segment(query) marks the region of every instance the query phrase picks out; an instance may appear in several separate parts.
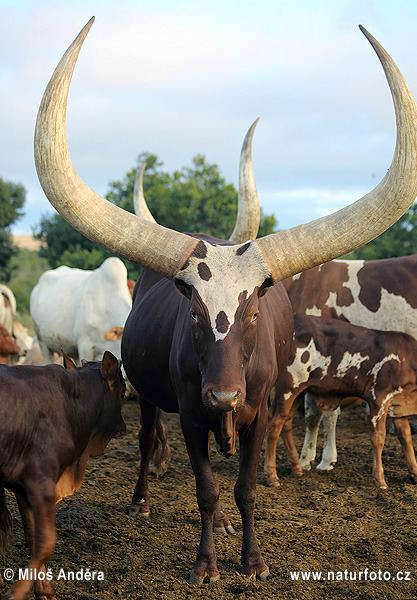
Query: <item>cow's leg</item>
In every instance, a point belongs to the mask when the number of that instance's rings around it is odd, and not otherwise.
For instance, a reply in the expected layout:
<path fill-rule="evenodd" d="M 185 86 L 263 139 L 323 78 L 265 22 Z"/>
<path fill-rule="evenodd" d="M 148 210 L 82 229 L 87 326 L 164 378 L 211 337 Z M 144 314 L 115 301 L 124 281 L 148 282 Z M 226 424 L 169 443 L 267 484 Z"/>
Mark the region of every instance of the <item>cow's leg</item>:
<path fill-rule="evenodd" d="M 39 483 L 42 479 L 40 475 L 36 484 L 34 483 L 26 490 L 27 494 L 27 501 L 32 511 L 34 520 L 34 529 L 32 555 L 27 568 L 39 571 L 45 571 L 45 564 L 52 554 L 54 550 L 56 540 L 55 521 L 56 504 L 55 503 L 55 484 L 51 479 L 43 480 L 43 483 Z M 24 600 L 32 587 L 32 581 L 28 580 L 21 580 L 16 584 L 12 590 L 11 597 L 14 600 Z M 34 583 L 35 595 L 50 599 L 55 598 L 53 588 L 50 582 L 46 578 L 42 581 L 38 580 Z"/>
<path fill-rule="evenodd" d="M 324 444 L 321 461 L 316 468 L 317 470 L 326 471 L 332 470 L 337 461 L 336 429 L 337 421 L 340 414 L 340 406 L 335 410 L 329 410 L 323 411 Z"/>
<path fill-rule="evenodd" d="M 286 450 L 293 474 L 300 476 L 303 472 L 300 462 L 299 457 L 294 438 L 293 433 L 293 414 L 285 422 L 283 428 L 283 439 Z"/>
<path fill-rule="evenodd" d="M 147 517 L 150 515 L 150 508 L 148 484 L 149 463 L 155 449 L 156 437 L 156 430 L 158 414 L 158 409 L 151 403 L 140 396 L 141 418 L 141 426 L 139 435 L 140 461 L 139 475 L 133 495 L 129 512 L 130 516 L 139 515 Z"/>
<path fill-rule="evenodd" d="M 2 553 L 7 547 L 9 539 L 12 529 L 12 521 L 10 513 L 8 509 L 6 500 L 5 489 L 0 486 L 0 553 Z"/>
<path fill-rule="evenodd" d="M 213 528 L 214 522 L 214 513 L 218 507 L 219 487 L 214 477 L 209 459 L 208 442 L 208 430 L 196 424 L 191 416 L 182 414 L 181 423 L 191 464 L 194 472 L 196 484 L 196 495 L 201 517 L 201 537 L 196 560 L 190 574 L 190 582 L 196 584 L 202 584 L 207 577 L 210 582 L 217 581 L 220 577 L 217 567 L 217 561 L 215 549 Z"/>
<path fill-rule="evenodd" d="M 301 453 L 300 464 L 304 470 L 311 470 L 311 462 L 315 461 L 316 453 L 317 439 L 320 423 L 322 419 L 322 413 L 315 403 L 314 398 L 306 392 L 304 401 L 305 409 L 305 415 L 306 431 L 303 445 Z"/>
<path fill-rule="evenodd" d="M 407 417 L 398 417 L 393 419 L 398 437 L 401 443 L 408 467 L 410 477 L 413 483 L 417 483 L 417 463 L 413 445 L 411 429 L 410 423 Z"/>
<path fill-rule="evenodd" d="M 292 425 L 295 403 L 292 401 L 286 404 L 287 410 L 274 415 L 269 419 L 266 443 L 264 469 L 267 485 L 277 487 L 280 483 L 276 468 L 276 451 L 277 443 L 282 432 L 284 442 L 293 473 L 299 475 L 303 474 L 293 435 Z"/>
<path fill-rule="evenodd" d="M 32 510 L 27 500 L 24 492 L 15 492 L 17 502 L 23 525 L 26 546 L 31 553 L 33 549 L 34 533 L 34 518 Z"/>
<path fill-rule="evenodd" d="M 386 434 L 386 418 L 387 414 L 385 410 L 376 422 L 371 421 L 371 438 L 373 450 L 373 475 L 376 486 L 382 490 L 388 488 L 384 475 L 382 460 L 382 453 L 385 442 Z M 374 415 L 371 410 L 371 417 L 374 417 Z"/>
<path fill-rule="evenodd" d="M 249 426 L 241 429 L 239 433 L 240 448 L 239 465 L 239 474 L 234 488 L 235 500 L 241 515 L 243 532 L 241 563 L 241 570 L 244 575 L 255 576 L 265 581 L 269 575 L 269 570 L 263 559 L 256 540 L 254 524 L 254 512 L 256 496 L 256 479 L 258 462 L 268 420 L 266 401 L 262 401 L 258 414 L 253 423 Z"/>
<path fill-rule="evenodd" d="M 44 342 L 39 338 L 38 337 L 39 343 L 39 345 L 46 365 L 47 364 L 52 364 L 54 361 L 54 355 L 53 351 L 49 348 L 45 342 Z"/>

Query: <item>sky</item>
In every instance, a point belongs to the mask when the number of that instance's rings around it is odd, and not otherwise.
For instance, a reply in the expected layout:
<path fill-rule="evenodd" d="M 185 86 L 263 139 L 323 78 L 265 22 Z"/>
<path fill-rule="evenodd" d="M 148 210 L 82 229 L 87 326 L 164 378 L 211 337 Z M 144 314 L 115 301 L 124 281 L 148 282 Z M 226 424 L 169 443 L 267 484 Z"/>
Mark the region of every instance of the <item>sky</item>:
<path fill-rule="evenodd" d="M 244 135 L 255 118 L 261 117 L 254 139 L 253 156 L 260 203 L 266 213 L 274 212 L 282 229 L 331 213 L 371 190 L 384 175 L 390 163 L 395 143 L 395 120 L 390 94 L 378 59 L 357 26 L 360 22 L 376 37 L 397 62 L 413 92 L 417 95 L 417 56 L 415 49 L 417 22 L 417 3 L 413 1 L 346 1 L 217 0 L 89 1 L 0 1 L 0 178 L 23 184 L 27 191 L 26 214 L 14 227 L 14 233 L 28 234 L 44 214 L 53 212 L 38 183 L 33 160 L 33 133 L 36 115 L 45 86 L 64 51 L 91 16 L 95 14 L 95 22 L 82 49 L 71 88 L 68 109 L 68 134 L 73 162 L 80 176 L 101 195 L 106 193 L 110 181 L 121 179 L 136 163 L 137 156 L 145 151 L 157 154 L 169 171 L 189 165 L 194 155 L 204 153 L 209 162 L 218 164 L 223 175 L 237 186 L 239 154 Z"/>

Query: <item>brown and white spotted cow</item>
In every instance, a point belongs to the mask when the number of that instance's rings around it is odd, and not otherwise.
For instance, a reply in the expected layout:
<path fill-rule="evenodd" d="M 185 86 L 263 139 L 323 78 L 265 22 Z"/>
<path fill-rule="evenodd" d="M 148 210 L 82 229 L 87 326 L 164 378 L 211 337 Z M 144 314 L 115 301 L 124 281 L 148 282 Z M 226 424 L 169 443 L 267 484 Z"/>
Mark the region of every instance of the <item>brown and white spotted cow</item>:
<path fill-rule="evenodd" d="M 411 336 L 397 332 L 386 332 L 359 327 L 333 319 L 296 315 L 294 324 L 295 332 L 292 354 L 284 376 L 278 381 L 270 407 L 270 418 L 268 430 L 265 469 L 267 481 L 270 485 L 279 485 L 279 480 L 276 471 L 276 444 L 282 429 L 284 429 L 284 439 L 294 472 L 299 475 L 302 471 L 292 434 L 292 416 L 297 398 L 307 390 L 311 390 L 321 401 L 320 409 L 336 409 L 344 400 L 350 401 L 352 396 L 360 398 L 368 404 L 370 410 L 373 453 L 373 474 L 377 488 L 386 489 L 382 463 L 382 451 L 385 440 L 385 420 L 391 405 L 400 406 L 411 402 L 413 412 L 417 410 L 417 343 Z M 407 418 L 395 419 L 400 439 L 405 450 L 410 476 L 417 484 L 417 465 L 411 440 L 410 428 Z M 309 452 L 310 437 L 306 434 L 302 455 Z M 314 416 L 306 414 L 307 424 Z"/>
<path fill-rule="evenodd" d="M 365 261 L 361 260 L 334 260 L 303 272 L 283 281 L 295 313 L 336 318 L 364 327 L 387 331 L 397 331 L 407 333 L 417 340 L 417 255 Z M 306 409 L 310 416 L 310 421 L 315 423 L 310 442 L 311 448 L 310 455 L 316 455 L 315 442 L 321 417 L 325 431 L 325 443 L 321 460 L 316 469 L 321 470 L 331 470 L 337 461 L 337 450 L 335 440 L 335 431 L 339 410 L 321 412 L 317 407 L 321 399 L 313 398 L 306 394 Z"/>
<path fill-rule="evenodd" d="M 265 579 L 269 573 L 255 537 L 254 522 L 257 465 L 267 423 L 268 397 L 287 360 L 292 337 L 291 307 L 280 280 L 342 254 L 380 234 L 400 217 L 417 196 L 417 107 L 395 63 L 372 36 L 363 30 L 381 60 L 393 96 L 398 134 L 393 163 L 382 181 L 362 199 L 334 214 L 287 231 L 282 231 L 249 242 L 253 235 L 251 228 L 243 240 L 239 214 L 237 224 L 240 234 L 233 233 L 228 242 L 184 234 L 163 227 L 151 220 L 126 212 L 98 195 L 81 180 L 73 167 L 67 144 L 65 126 L 66 104 L 70 81 L 81 46 L 91 26 L 92 20 L 81 32 L 62 58 L 47 87 L 39 110 L 35 133 L 35 160 L 39 178 L 46 195 L 58 211 L 80 232 L 109 249 L 143 266 L 145 270 L 134 294 L 132 311 L 126 323 L 122 344 L 122 357 L 127 376 L 142 398 L 141 460 L 140 474 L 133 497 L 132 510 L 137 514 L 150 514 L 147 478 L 149 456 L 154 445 L 157 409 L 180 413 L 181 423 L 196 481 L 197 498 L 202 522 L 200 544 L 190 578 L 195 583 L 219 579 L 212 527 L 217 520 L 225 522 L 219 509 L 219 488 L 211 468 L 208 450 L 209 433 L 213 430 L 225 455 L 233 454 L 238 434 L 240 458 L 239 472 L 234 490 L 243 525 L 241 564 L 243 574 Z M 252 126 L 244 142 L 239 181 L 241 199 L 249 202 L 256 194 L 251 157 Z"/>

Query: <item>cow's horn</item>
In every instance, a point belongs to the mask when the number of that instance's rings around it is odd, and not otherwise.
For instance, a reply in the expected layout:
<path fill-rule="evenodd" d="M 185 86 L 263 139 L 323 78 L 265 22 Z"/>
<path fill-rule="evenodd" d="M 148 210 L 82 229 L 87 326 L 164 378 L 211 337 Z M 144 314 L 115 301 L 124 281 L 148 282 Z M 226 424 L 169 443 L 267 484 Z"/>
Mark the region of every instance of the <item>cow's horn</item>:
<path fill-rule="evenodd" d="M 413 202 L 417 195 L 417 107 L 404 79 L 394 61 L 375 39 L 360 25 L 361 30 L 370 42 L 381 62 L 392 94 L 396 116 L 397 134 L 396 146 L 392 162 L 387 174 L 373 190 L 356 202 L 330 215 L 303 225 L 267 236 L 256 241 L 265 262 L 274 280 L 279 280 L 344 254 L 368 242 L 381 234 L 401 217 Z"/>
<path fill-rule="evenodd" d="M 196 239 L 142 219 L 112 204 L 97 194 L 82 181 L 73 168 L 66 137 L 66 109 L 68 92 L 73 72 L 80 49 L 94 21 L 93 17 L 83 29 L 66 52 L 57 67 L 46 89 L 39 109 L 35 131 L 35 163 L 40 182 L 47 197 L 59 213 L 75 228 L 90 239 L 104 246 L 111 251 L 171 278 L 172 279 L 191 254 L 198 243 Z"/>
<path fill-rule="evenodd" d="M 149 209 L 144 195 L 143 184 L 144 173 L 146 168 L 146 162 L 145 160 L 137 170 L 134 186 L 133 197 L 134 212 L 137 216 L 149 222 L 157 223 L 156 222 L 150 210 Z"/>
<path fill-rule="evenodd" d="M 252 143 L 254 131 L 259 120 L 259 117 L 250 127 L 244 139 L 241 152 L 239 171 L 238 213 L 234 229 L 229 239 L 232 243 L 237 244 L 256 239 L 258 233 L 260 221 L 260 211 L 259 202 L 253 169 L 252 154 Z M 136 215 L 150 222 L 155 222 L 146 202 L 143 190 L 143 179 L 145 164 L 137 170 L 134 188 L 134 208 Z"/>

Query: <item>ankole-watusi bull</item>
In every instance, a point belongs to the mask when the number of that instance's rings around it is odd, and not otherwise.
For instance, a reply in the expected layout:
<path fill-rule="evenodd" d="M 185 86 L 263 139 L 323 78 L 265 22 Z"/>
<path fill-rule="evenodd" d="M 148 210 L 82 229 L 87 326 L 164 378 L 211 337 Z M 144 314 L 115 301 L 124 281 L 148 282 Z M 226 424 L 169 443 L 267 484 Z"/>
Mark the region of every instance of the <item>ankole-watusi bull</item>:
<path fill-rule="evenodd" d="M 125 328 L 122 355 L 128 378 L 148 402 L 148 414 L 144 415 L 143 448 L 153 446 L 156 406 L 168 411 L 178 411 L 196 481 L 197 497 L 202 523 L 201 541 L 191 575 L 191 581 L 215 580 L 219 577 L 213 538 L 213 518 L 218 505 L 219 489 L 213 476 L 208 455 L 208 434 L 213 430 L 225 454 L 233 454 L 237 432 L 240 440 L 240 462 L 234 496 L 242 517 L 243 537 L 241 562 L 243 573 L 266 578 L 268 571 L 255 538 L 254 519 L 256 469 L 267 421 L 267 399 L 282 367 L 286 362 L 293 331 L 290 305 L 280 280 L 358 247 L 381 233 L 401 216 L 417 196 L 417 108 L 404 80 L 394 62 L 374 38 L 363 30 L 382 63 L 393 97 L 397 120 L 397 144 L 390 169 L 377 187 L 355 203 L 327 217 L 253 241 L 230 245 L 173 231 L 124 211 L 100 197 L 81 180 L 73 168 L 66 140 L 65 119 L 68 89 L 80 48 L 91 26 L 91 20 L 66 52 L 49 82 L 40 107 L 35 132 L 35 159 L 40 182 L 51 203 L 79 231 L 108 249 L 140 264 L 146 269 Z M 250 156 L 250 132 L 244 146 L 241 170 L 242 192 L 253 193 L 255 189 Z M 148 503 L 145 464 L 133 498 L 137 507 Z"/>

